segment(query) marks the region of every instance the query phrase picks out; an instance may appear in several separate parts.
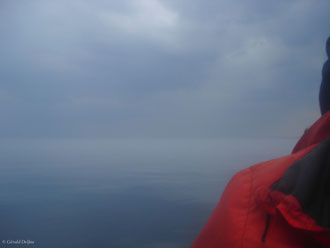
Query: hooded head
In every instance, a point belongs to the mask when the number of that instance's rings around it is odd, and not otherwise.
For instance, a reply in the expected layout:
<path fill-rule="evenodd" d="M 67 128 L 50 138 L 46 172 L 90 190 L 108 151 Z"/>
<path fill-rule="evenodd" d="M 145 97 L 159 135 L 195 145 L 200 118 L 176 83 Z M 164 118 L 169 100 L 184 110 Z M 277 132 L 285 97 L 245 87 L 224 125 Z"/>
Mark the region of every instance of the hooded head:
<path fill-rule="evenodd" d="M 326 43 L 326 52 L 329 60 L 330 56 L 330 37 L 329 37 Z"/>
<path fill-rule="evenodd" d="M 326 45 L 326 51 L 328 58 L 328 59 L 324 64 L 322 71 L 322 80 L 320 89 L 319 98 L 321 113 L 322 115 L 329 111 L 330 111 L 330 64 L 329 60 L 330 54 L 330 36 L 327 40 Z"/>

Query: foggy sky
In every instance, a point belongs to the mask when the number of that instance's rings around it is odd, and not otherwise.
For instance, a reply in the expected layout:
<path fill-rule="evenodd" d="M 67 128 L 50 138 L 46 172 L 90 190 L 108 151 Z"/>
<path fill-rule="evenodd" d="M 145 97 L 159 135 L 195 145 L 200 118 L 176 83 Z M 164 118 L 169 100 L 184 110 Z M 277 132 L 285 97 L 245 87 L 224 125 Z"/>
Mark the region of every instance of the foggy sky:
<path fill-rule="evenodd" d="M 87 1 L 14 0 L 2 0 L 0 4 L 0 138 L 110 138 L 114 137 L 179 138 L 264 137 L 297 137 L 319 117 L 318 96 L 322 65 L 326 58 L 325 42 L 330 33 L 330 3 L 324 0 L 312 1 L 273 1 L 159 0 L 110 1 L 100 0 Z"/>

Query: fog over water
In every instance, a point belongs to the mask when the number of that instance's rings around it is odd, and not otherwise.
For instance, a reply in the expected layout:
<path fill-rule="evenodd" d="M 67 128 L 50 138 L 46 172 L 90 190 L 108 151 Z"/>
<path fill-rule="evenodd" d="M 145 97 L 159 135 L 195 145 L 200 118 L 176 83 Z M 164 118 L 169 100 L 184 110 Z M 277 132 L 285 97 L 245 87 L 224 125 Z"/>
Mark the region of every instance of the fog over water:
<path fill-rule="evenodd" d="M 225 185 L 233 174 L 239 170 L 255 163 L 289 153 L 297 139 L 226 139 L 220 140 L 168 139 L 66 140 L 26 140 L 2 140 L 0 144 L 0 216 L 1 222 L 0 227 L 1 239 L 10 240 L 21 239 L 35 241 L 35 247 L 174 247 L 188 247 L 202 228 L 218 201 Z"/>

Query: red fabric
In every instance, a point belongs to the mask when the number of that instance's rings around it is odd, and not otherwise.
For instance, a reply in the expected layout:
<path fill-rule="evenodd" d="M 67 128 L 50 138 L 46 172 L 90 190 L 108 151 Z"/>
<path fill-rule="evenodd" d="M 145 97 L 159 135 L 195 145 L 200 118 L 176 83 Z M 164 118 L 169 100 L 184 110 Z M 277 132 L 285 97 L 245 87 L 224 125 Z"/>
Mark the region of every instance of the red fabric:
<path fill-rule="evenodd" d="M 268 188 L 263 188 L 266 192 L 261 194 L 260 190 L 257 199 L 260 203 L 264 202 L 264 206 L 267 212 L 273 215 L 280 213 L 284 218 L 291 226 L 302 230 L 319 232 L 322 231 L 330 231 L 329 229 L 324 229 L 316 224 L 316 222 L 309 216 L 304 214 L 301 206 L 294 196 L 290 195 L 286 195 L 281 192 L 277 191 L 273 191 Z M 266 197 L 268 198 L 267 200 L 262 197 Z"/>
<path fill-rule="evenodd" d="M 320 142 L 324 139 L 330 136 L 330 111 L 319 119 L 303 136 L 298 142 L 291 155 L 254 165 L 236 174 L 229 182 L 218 204 L 204 228 L 190 248 L 233 248 L 239 247 L 250 248 L 266 247 L 271 248 L 291 248 L 318 247 L 319 242 L 330 248 L 330 238 L 329 231 L 317 226 L 313 219 L 303 214 L 299 202 L 292 196 L 288 196 L 276 191 L 270 191 L 269 187 L 284 174 L 288 167 L 311 151 Z M 262 240 L 266 226 L 267 214 L 271 215 L 264 242 Z"/>

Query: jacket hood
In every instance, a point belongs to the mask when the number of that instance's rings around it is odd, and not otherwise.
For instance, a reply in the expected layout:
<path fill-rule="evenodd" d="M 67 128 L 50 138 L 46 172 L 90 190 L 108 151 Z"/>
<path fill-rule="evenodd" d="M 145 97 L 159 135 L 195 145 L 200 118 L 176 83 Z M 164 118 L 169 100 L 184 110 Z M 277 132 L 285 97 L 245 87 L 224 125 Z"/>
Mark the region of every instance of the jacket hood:
<path fill-rule="evenodd" d="M 330 111 L 319 119 L 302 137 L 294 148 L 293 153 L 298 153 L 308 147 L 309 152 L 305 155 L 292 164 L 279 179 L 267 186 L 261 187 L 258 193 L 258 200 L 262 207 L 271 215 L 280 215 L 285 219 L 287 223 L 293 227 L 307 232 L 320 242 L 330 248 Z"/>

